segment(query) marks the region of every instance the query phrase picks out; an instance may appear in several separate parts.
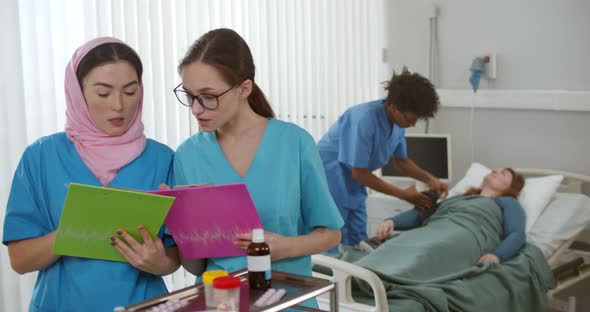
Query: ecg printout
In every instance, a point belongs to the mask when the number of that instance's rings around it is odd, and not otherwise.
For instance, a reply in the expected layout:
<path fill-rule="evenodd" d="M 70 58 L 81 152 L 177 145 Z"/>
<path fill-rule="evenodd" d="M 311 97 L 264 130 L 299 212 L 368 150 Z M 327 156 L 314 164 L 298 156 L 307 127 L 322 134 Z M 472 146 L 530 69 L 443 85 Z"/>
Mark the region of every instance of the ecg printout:
<path fill-rule="evenodd" d="M 57 232 L 56 239 L 52 251 L 55 254 L 106 260 L 126 262 L 126 260 L 116 249 L 111 246 L 111 238 L 118 229 L 123 229 L 142 244 L 142 238 L 136 226 L 142 224 L 155 239 L 173 202 L 174 198 L 137 191 L 70 183 L 64 205 Z"/>
<path fill-rule="evenodd" d="M 165 220 L 166 226 L 186 259 L 216 257 L 245 256 L 246 252 L 234 246 L 236 235 L 240 233 L 248 233 L 257 228 L 263 228 L 262 223 L 245 184 L 241 183 L 234 184 L 192 186 L 166 190 L 150 191 L 150 193 L 175 197 L 176 198 Z"/>

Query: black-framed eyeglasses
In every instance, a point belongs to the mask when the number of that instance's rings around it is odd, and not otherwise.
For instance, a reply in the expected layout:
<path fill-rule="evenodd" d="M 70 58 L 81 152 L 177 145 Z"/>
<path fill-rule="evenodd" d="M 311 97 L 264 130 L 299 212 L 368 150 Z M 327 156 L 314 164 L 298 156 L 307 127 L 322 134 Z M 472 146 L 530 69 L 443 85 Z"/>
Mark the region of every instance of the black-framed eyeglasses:
<path fill-rule="evenodd" d="M 199 104 L 205 109 L 210 110 L 215 110 L 219 105 L 219 98 L 226 93 L 240 85 L 239 83 L 233 86 L 228 89 L 217 95 L 202 93 L 204 94 L 194 95 L 187 91 L 183 87 L 181 82 L 173 91 L 177 99 L 181 104 L 190 108 L 193 104 L 196 99 Z"/>

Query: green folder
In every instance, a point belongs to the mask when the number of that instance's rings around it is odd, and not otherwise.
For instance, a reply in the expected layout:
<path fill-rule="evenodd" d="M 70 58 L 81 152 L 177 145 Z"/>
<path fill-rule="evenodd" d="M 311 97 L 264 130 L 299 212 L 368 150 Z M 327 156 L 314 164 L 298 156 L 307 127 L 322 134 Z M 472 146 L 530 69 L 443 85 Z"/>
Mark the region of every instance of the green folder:
<path fill-rule="evenodd" d="M 118 229 L 125 230 L 139 242 L 144 242 L 136 226 L 143 225 L 155 239 L 175 198 L 173 197 L 150 194 L 136 191 L 92 186 L 74 183 L 70 183 L 52 252 L 58 255 L 62 255 L 116 261 L 127 262 L 123 256 L 111 245 L 111 237 L 116 235 Z"/>

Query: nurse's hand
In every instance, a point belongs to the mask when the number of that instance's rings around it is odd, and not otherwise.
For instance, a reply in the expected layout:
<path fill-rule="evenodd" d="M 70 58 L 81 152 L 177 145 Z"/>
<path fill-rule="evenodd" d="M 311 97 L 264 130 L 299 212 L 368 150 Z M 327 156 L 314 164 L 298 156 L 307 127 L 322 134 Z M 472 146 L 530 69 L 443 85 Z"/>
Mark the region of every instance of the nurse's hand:
<path fill-rule="evenodd" d="M 166 251 L 161 240 L 159 238 L 153 239 L 150 234 L 144 226 L 141 225 L 137 227 L 144 241 L 142 245 L 124 230 L 117 230 L 117 236 L 111 236 L 111 245 L 119 251 L 131 265 L 143 271 L 156 275 L 161 275 L 169 270 L 172 265 L 172 260 L 167 257 Z"/>
<path fill-rule="evenodd" d="M 271 253 L 271 260 L 278 260 L 290 257 L 289 251 L 291 244 L 288 242 L 289 238 L 279 234 L 271 232 L 265 231 L 264 234 L 264 240 L 269 246 Z M 245 233 L 236 235 L 236 241 L 233 242 L 236 247 L 246 251 L 249 245 L 252 241 L 252 233 Z"/>
<path fill-rule="evenodd" d="M 432 206 L 433 203 L 431 198 L 424 194 L 416 190 L 415 186 L 411 186 L 403 191 L 403 195 L 399 198 L 411 204 L 420 209 L 426 209 Z"/>
<path fill-rule="evenodd" d="M 447 197 L 448 193 L 448 184 L 443 182 L 438 179 L 434 178 L 433 178 L 427 183 L 431 190 L 432 190 L 437 194 L 438 198 L 443 199 Z"/>
<path fill-rule="evenodd" d="M 158 190 L 167 190 L 171 189 L 170 186 L 166 185 L 168 184 L 161 183 L 160 185 L 159 183 Z"/>
<path fill-rule="evenodd" d="M 382 223 L 377 227 L 376 233 L 376 237 L 380 240 L 384 240 L 390 237 L 393 232 L 394 228 L 394 221 L 390 219 Z"/>

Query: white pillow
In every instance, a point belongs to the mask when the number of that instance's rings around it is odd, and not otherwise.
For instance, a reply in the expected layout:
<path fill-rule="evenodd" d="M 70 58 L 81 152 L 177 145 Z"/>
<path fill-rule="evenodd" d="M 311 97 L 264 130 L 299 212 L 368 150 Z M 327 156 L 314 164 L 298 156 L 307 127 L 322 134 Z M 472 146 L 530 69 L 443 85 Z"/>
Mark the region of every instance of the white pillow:
<path fill-rule="evenodd" d="M 541 213 L 545 208 L 550 200 L 557 190 L 563 179 L 563 175 L 553 175 L 551 176 L 537 177 L 525 179 L 525 185 L 518 199 L 524 209 L 526 217 L 526 232 L 528 233 Z M 472 187 L 480 187 L 484 177 L 492 170 L 479 163 L 473 163 L 468 170 L 466 174 L 449 192 L 449 196 L 461 195 Z"/>
<path fill-rule="evenodd" d="M 492 170 L 479 163 L 475 162 L 470 166 L 465 175 L 454 187 L 450 189 L 448 195 L 449 197 L 464 194 L 469 188 L 474 187 L 479 188 L 481 185 L 485 176 L 491 172 Z"/>
<path fill-rule="evenodd" d="M 550 175 L 552 176 L 537 177 L 525 179 L 525 185 L 518 198 L 525 211 L 527 220 L 526 225 L 526 232 L 529 232 L 557 190 L 564 177 L 561 175 Z"/>
<path fill-rule="evenodd" d="M 564 242 L 578 235 L 590 223 L 590 197 L 582 194 L 564 193 L 556 193 L 543 212 L 539 217 L 531 230 L 527 235 L 527 240 L 540 247 L 546 257 L 552 255 L 559 246 Z"/>

